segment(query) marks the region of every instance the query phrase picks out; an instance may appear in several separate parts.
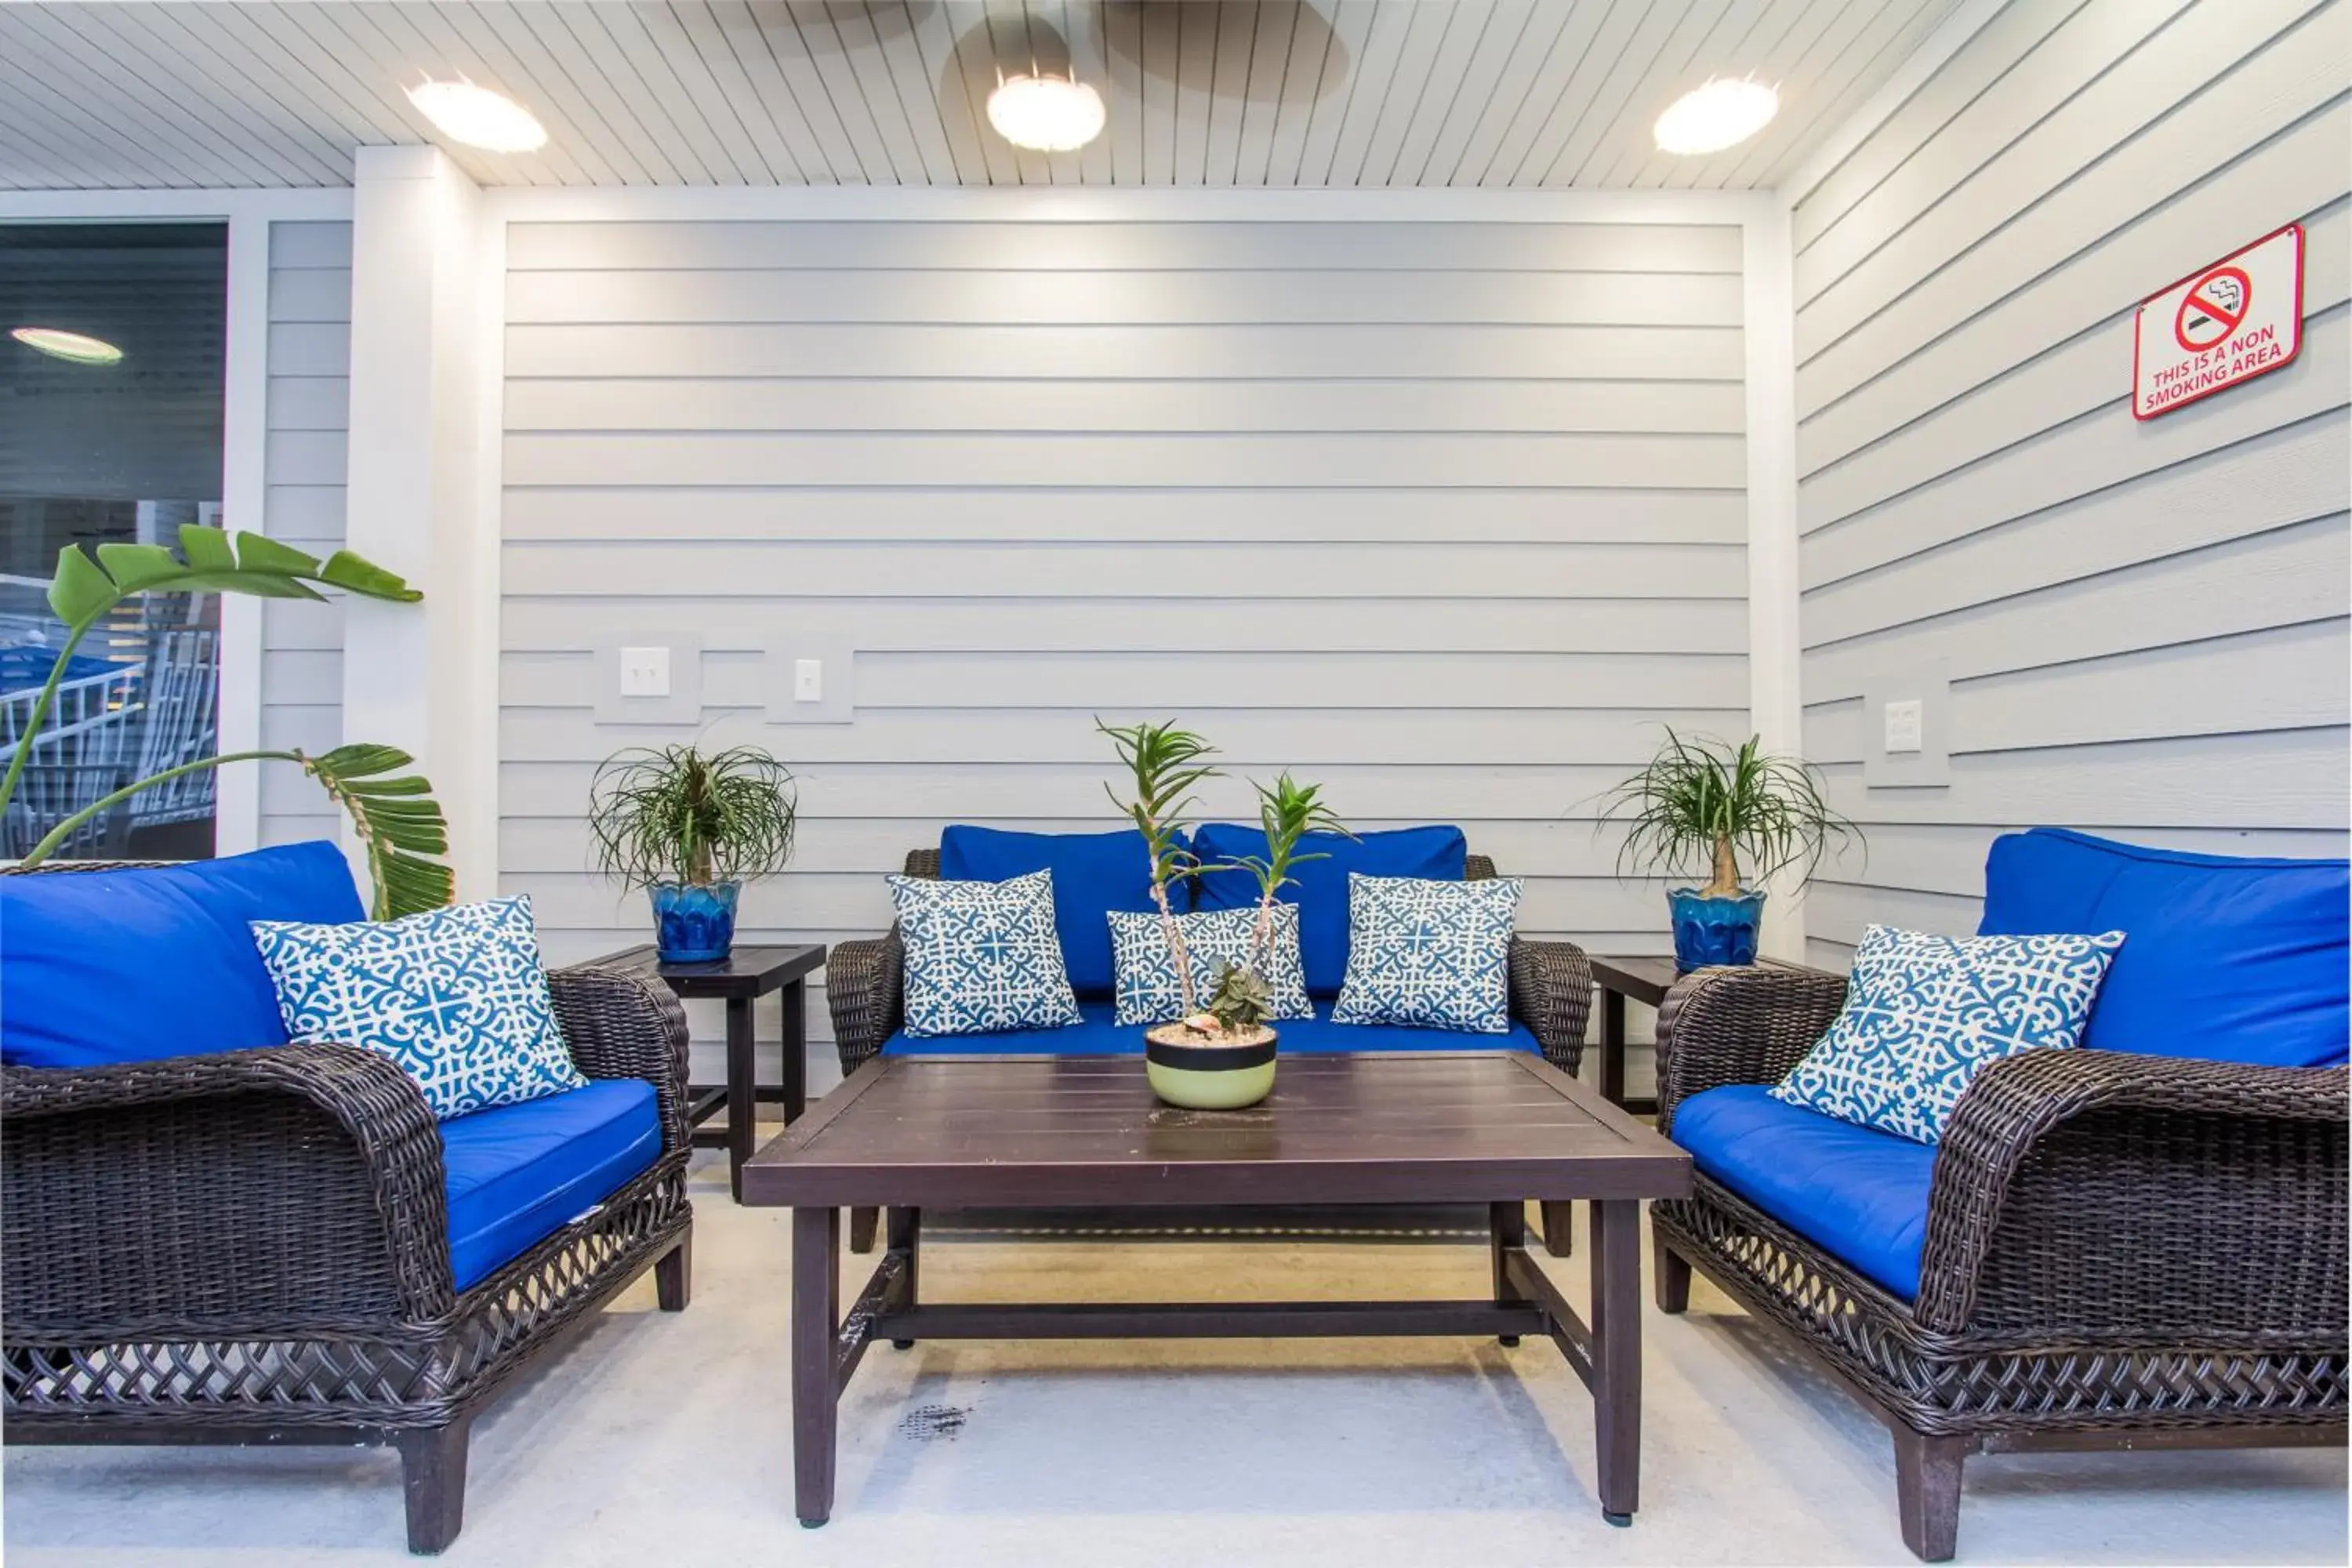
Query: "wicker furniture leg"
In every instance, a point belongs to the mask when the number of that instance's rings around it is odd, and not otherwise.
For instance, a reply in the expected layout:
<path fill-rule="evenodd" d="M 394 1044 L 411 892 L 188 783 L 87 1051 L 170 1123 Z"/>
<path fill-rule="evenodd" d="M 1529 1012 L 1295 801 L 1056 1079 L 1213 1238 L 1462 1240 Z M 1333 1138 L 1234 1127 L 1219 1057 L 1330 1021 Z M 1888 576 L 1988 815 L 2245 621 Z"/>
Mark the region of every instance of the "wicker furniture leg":
<path fill-rule="evenodd" d="M 835 1489 L 838 1386 L 835 1359 L 840 1322 L 839 1261 L 840 1210 L 828 1206 L 793 1210 L 791 1342 L 796 1515 L 804 1528 L 818 1528 L 829 1520 Z"/>
<path fill-rule="evenodd" d="M 682 1310 L 691 1302 L 692 1235 L 690 1225 L 674 1248 L 656 1260 L 654 1268 L 658 1310 L 670 1312 Z"/>
<path fill-rule="evenodd" d="M 1955 1556 L 1964 1458 L 1972 1446 L 1969 1437 L 1922 1434 L 1899 1425 L 1892 1428 L 1896 1465 L 1898 1510 L 1901 1531 L 1906 1545 L 1923 1562 L 1945 1562 Z"/>
<path fill-rule="evenodd" d="M 1674 1251 L 1653 1229 L 1654 1293 L 1656 1306 L 1663 1314 L 1675 1315 L 1685 1312 L 1688 1307 L 1692 1272 L 1689 1261 Z"/>
<path fill-rule="evenodd" d="M 402 1458 L 408 1551 L 422 1554 L 439 1553 L 454 1542 L 462 1528 L 467 1463 L 471 1420 L 470 1414 L 440 1426 L 404 1429 L 394 1434 L 394 1443 Z"/>
<path fill-rule="evenodd" d="M 919 1210 L 912 1207 L 893 1207 L 888 1211 L 887 1247 L 890 1253 L 904 1255 L 902 1293 L 903 1310 L 911 1310 L 919 1305 Z M 909 1338 L 892 1341 L 893 1349 L 900 1351 L 911 1350 L 915 1342 Z"/>
<path fill-rule="evenodd" d="M 874 1250 L 881 1211 L 878 1207 L 863 1206 L 850 1208 L 849 1235 L 849 1250 L 856 1254 L 867 1254 Z"/>
<path fill-rule="evenodd" d="M 1572 1204 L 1565 1201 L 1542 1203 L 1540 1206 L 1544 1247 L 1549 1255 L 1556 1258 L 1567 1258 L 1572 1255 Z"/>
<path fill-rule="evenodd" d="M 1641 1381 L 1639 1272 L 1640 1204 L 1628 1199 L 1592 1203 L 1591 1359 L 1597 1442 L 1597 1481 L 1604 1520 L 1617 1526 L 1629 1526 L 1638 1503 Z"/>

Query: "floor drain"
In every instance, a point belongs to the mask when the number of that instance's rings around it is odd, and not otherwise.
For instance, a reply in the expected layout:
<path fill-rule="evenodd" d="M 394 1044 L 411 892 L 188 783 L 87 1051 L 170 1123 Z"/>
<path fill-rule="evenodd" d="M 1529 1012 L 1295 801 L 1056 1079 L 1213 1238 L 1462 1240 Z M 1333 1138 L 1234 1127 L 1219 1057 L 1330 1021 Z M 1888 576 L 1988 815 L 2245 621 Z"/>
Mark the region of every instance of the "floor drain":
<path fill-rule="evenodd" d="M 969 1408 L 940 1405 L 929 1405 L 910 1410 L 901 1419 L 898 1428 L 902 1435 L 919 1441 L 950 1439 L 957 1436 L 965 1425 L 970 1414 Z"/>

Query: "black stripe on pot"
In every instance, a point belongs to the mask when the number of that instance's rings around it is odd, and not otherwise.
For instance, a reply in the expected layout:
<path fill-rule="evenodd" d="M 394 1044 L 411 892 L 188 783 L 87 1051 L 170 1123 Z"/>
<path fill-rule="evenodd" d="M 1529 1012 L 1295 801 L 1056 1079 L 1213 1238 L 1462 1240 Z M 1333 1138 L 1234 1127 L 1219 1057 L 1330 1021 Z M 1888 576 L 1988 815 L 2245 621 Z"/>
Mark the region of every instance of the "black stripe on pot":
<path fill-rule="evenodd" d="M 1160 1066 L 1181 1070 L 1220 1071 L 1241 1070 L 1260 1066 L 1275 1060 L 1278 1041 L 1276 1037 L 1246 1046 L 1179 1046 L 1146 1039 L 1147 1060 Z"/>

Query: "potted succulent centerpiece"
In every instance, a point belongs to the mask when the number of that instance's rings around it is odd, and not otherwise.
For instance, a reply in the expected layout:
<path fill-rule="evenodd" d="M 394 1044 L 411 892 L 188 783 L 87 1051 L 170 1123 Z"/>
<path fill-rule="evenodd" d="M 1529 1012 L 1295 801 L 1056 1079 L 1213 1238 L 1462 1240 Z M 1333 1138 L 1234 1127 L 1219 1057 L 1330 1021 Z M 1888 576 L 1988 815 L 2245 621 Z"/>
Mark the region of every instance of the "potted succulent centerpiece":
<path fill-rule="evenodd" d="M 1150 859 L 1151 889 L 1181 997 L 1181 1017 L 1146 1030 L 1147 1077 L 1160 1099 L 1196 1110 L 1237 1109 L 1257 1103 L 1272 1090 L 1279 1036 L 1266 1021 L 1276 1006 L 1266 971 L 1273 951 L 1277 896 L 1296 865 L 1325 856 L 1297 847 L 1308 832 L 1346 832 L 1314 784 L 1298 783 L 1284 773 L 1272 787 L 1255 784 L 1267 850 L 1264 857 L 1239 857 L 1206 868 L 1181 842 L 1191 787 L 1218 773 L 1204 759 L 1213 751 L 1200 736 L 1168 725 L 1139 724 L 1117 730 L 1098 723 L 1133 774 L 1133 800 L 1112 796 L 1142 832 Z M 1204 869 L 1246 870 L 1257 883 L 1259 897 L 1242 958 L 1221 963 L 1202 999 L 1181 918 L 1173 913 L 1167 890 Z"/>
<path fill-rule="evenodd" d="M 1668 888 L 1677 969 L 1753 963 L 1766 892 L 1743 882 L 1742 861 L 1757 884 L 1792 866 L 1808 877 L 1832 842 L 1861 837 L 1855 825 L 1828 806 L 1817 771 L 1801 760 L 1766 755 L 1757 736 L 1738 744 L 1710 738 L 1685 738 L 1668 728 L 1665 742 L 1646 769 L 1609 794 L 1601 819 L 1628 826 L 1618 865 L 1647 865 L 1671 878 L 1706 867 L 1711 873 L 1704 886 Z"/>
<path fill-rule="evenodd" d="M 755 747 L 737 747 L 706 755 L 691 745 L 635 749 L 617 753 L 600 767 L 593 783 L 589 820 L 601 872 L 626 886 L 646 889 L 653 907 L 659 956 L 665 963 L 701 963 L 724 959 L 731 947 L 741 882 L 780 872 L 791 858 L 796 823 L 796 796 L 791 773 L 776 759 Z"/>

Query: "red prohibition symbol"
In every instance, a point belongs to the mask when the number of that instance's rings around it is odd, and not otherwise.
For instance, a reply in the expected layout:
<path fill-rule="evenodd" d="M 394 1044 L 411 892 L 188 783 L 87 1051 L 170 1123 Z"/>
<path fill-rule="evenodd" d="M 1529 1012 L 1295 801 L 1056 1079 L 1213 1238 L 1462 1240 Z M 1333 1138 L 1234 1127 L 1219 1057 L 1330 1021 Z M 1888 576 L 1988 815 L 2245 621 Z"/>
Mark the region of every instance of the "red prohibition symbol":
<path fill-rule="evenodd" d="M 2225 265 L 2208 273 L 2188 290 L 2177 312 L 2174 327 L 2176 341 L 2188 353 L 2201 353 L 2223 342 L 2242 322 L 2251 306 L 2251 279 L 2242 268 Z"/>

